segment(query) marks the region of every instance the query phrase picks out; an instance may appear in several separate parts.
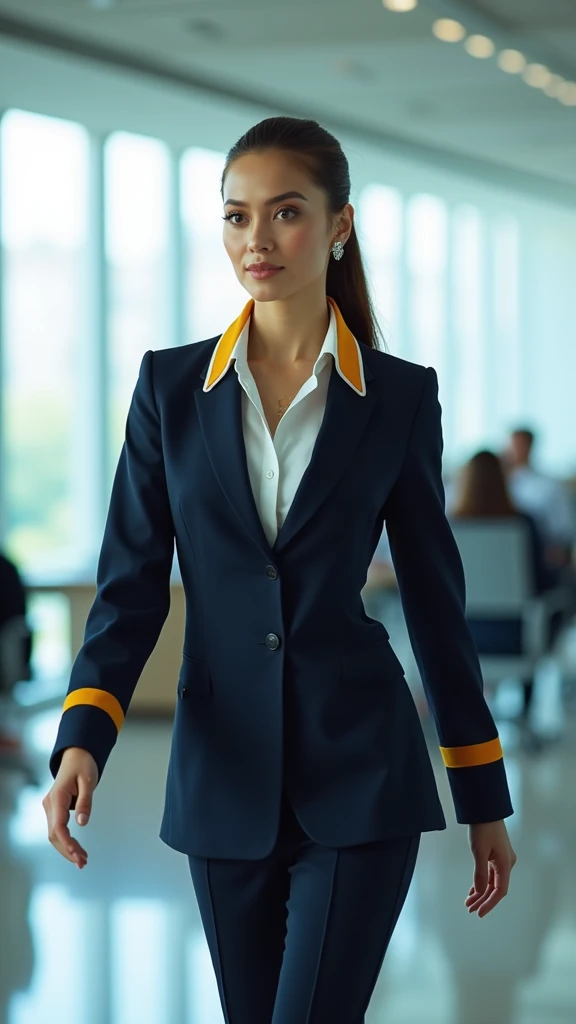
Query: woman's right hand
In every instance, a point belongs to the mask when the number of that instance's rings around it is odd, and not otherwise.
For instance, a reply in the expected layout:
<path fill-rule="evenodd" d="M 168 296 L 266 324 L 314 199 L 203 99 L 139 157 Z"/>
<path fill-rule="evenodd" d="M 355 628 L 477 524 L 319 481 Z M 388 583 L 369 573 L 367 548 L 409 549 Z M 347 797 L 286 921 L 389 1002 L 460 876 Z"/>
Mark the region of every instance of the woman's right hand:
<path fill-rule="evenodd" d="M 88 854 L 78 842 L 70 834 L 68 827 L 71 805 L 76 797 L 76 822 L 81 826 L 86 825 L 90 817 L 93 793 L 98 781 L 98 770 L 95 760 L 86 749 L 75 747 L 65 748 L 54 783 L 42 802 L 48 822 L 48 837 L 53 846 L 67 859 L 76 864 L 81 869 L 87 864 Z"/>

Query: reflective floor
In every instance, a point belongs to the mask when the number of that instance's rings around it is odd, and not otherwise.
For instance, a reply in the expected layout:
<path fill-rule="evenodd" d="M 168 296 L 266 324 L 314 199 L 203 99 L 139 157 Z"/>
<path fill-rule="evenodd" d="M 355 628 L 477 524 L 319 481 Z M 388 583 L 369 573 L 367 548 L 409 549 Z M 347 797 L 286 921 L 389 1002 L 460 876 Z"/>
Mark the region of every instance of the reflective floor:
<path fill-rule="evenodd" d="M 24 784 L 21 775 L 0 770 L 0 982 L 1 1024 L 222 1024 L 215 982 L 188 873 L 187 859 L 163 845 L 158 837 L 171 728 L 168 723 L 127 722 L 97 793 L 92 821 L 82 835 L 90 860 L 84 872 L 60 858 L 48 843 L 41 799 L 51 783 L 45 767 L 59 712 L 48 711 L 30 718 L 26 728 L 41 776 L 39 788 Z M 446 832 L 424 834 L 415 875 L 374 994 L 366 1024 L 573 1024 L 576 1019 L 576 708 L 562 709 L 562 737 L 537 753 L 521 748 L 514 724 L 499 723 L 516 814 L 506 821 L 518 856 L 510 895 L 483 921 L 467 914 L 463 903 L 473 878 L 466 826 L 456 824 L 444 770 L 437 756 L 433 731 L 428 736 L 448 825 Z M 555 718 L 545 686 L 534 711 L 544 724 Z"/>

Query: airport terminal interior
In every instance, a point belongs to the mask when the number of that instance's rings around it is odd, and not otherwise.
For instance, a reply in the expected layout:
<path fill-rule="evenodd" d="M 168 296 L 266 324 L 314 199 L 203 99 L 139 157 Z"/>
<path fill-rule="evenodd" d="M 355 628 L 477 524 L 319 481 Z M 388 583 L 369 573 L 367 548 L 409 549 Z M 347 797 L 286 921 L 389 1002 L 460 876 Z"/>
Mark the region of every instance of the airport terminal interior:
<path fill-rule="evenodd" d="M 384 624 L 417 708 L 446 819 L 447 829 L 423 833 L 415 873 L 373 991 L 364 1024 L 575 1024 L 576 1006 L 576 4 L 573 0 L 15 0 L 0 0 L 0 1024 L 224 1024 L 217 983 L 186 859 L 159 838 L 188 607 L 177 556 L 171 569 L 169 614 L 141 675 L 84 830 L 70 818 L 70 829 L 90 854 L 82 871 L 59 854 L 49 839 L 43 800 L 54 782 L 48 766 L 70 678 L 97 589 L 97 565 L 132 396 L 144 353 L 217 338 L 238 317 L 249 297 L 224 248 L 220 181 L 227 153 L 250 126 L 275 115 L 315 119 L 339 140 L 349 163 L 355 221 L 372 300 L 388 354 L 436 370 L 442 414 L 444 503 L 464 568 L 469 626 L 477 646 L 487 703 L 498 729 L 514 812 L 505 822 L 517 858 L 507 896 L 482 920 L 465 909 L 474 869 L 467 825 L 457 822 L 435 722 L 405 616 L 405 607 L 385 523 L 361 595 L 366 618 Z M 355 1020 L 314 1020 L 314 1024 L 361 1024 Z"/>

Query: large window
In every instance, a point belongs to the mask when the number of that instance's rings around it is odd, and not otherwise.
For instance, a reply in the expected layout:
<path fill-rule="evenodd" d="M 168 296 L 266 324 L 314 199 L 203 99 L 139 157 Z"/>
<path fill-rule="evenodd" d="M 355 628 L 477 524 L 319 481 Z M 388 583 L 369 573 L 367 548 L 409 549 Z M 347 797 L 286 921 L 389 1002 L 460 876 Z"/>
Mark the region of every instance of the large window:
<path fill-rule="evenodd" d="M 454 286 L 452 298 L 454 313 L 455 341 L 451 371 L 451 382 L 456 436 L 452 442 L 458 455 L 464 456 L 471 447 L 481 445 L 486 424 L 485 408 L 486 368 L 484 356 L 487 337 L 486 324 L 486 283 L 484 273 L 484 247 L 486 243 L 484 224 L 477 208 L 464 204 L 454 210 Z"/>
<path fill-rule="evenodd" d="M 402 253 L 404 240 L 403 225 L 403 200 L 398 190 L 378 184 L 374 184 L 363 188 L 358 201 L 358 230 L 359 240 L 369 277 L 374 308 L 383 334 L 391 350 L 398 354 L 404 353 L 406 341 L 401 310 L 401 290 Z"/>
<path fill-rule="evenodd" d="M 174 343 L 171 331 L 171 275 L 174 271 L 170 257 L 170 158 L 167 148 L 157 140 L 118 132 L 110 136 L 105 145 L 104 193 L 105 197 L 105 247 L 107 267 L 108 321 L 107 325 L 108 373 L 107 401 L 109 412 L 109 475 L 114 471 L 124 436 L 126 416 L 142 357 L 147 350 L 166 347 Z"/>
<path fill-rule="evenodd" d="M 409 333 L 411 340 L 411 356 L 416 362 L 434 366 L 442 383 L 444 380 L 444 365 L 446 349 L 446 295 L 445 278 L 447 259 L 447 210 L 443 201 L 433 195 L 417 194 L 409 199 L 407 214 L 407 260 L 409 272 Z"/>
<path fill-rule="evenodd" d="M 1 462 L 4 498 L 5 547 L 24 569 L 47 575 L 66 573 L 83 561 L 92 541 L 86 510 L 87 457 L 82 362 L 86 328 L 89 146 L 86 131 L 79 125 L 16 110 L 8 112 L 0 123 L 0 199 L 1 209 L 3 342 L 1 374 L 3 414 L 3 446 Z"/>
<path fill-rule="evenodd" d="M 494 423 L 513 423 L 522 417 L 520 319 L 520 259 L 518 222 L 513 218 L 502 214 L 491 223 L 491 240 L 493 248 L 492 279 L 494 319 L 494 342 L 492 356 L 494 371 L 489 374 L 491 391 L 493 395 L 492 409 Z"/>
<path fill-rule="evenodd" d="M 220 181 L 225 159 L 221 154 L 201 149 L 190 149 L 183 155 L 181 167 L 181 209 L 184 228 L 184 244 L 186 331 L 187 341 L 195 342 L 220 334 L 238 315 L 250 297 L 236 277 L 222 241 L 223 209 L 220 193 Z"/>
<path fill-rule="evenodd" d="M 520 283 L 520 237 L 518 220 L 509 214 L 494 215 L 471 203 L 454 203 L 430 193 L 407 193 L 381 185 L 369 185 L 362 192 L 359 205 L 362 244 L 371 280 L 373 299 L 393 354 L 436 369 L 443 414 L 445 464 L 450 471 L 478 447 L 501 444 L 505 430 L 522 408 L 519 311 Z"/>

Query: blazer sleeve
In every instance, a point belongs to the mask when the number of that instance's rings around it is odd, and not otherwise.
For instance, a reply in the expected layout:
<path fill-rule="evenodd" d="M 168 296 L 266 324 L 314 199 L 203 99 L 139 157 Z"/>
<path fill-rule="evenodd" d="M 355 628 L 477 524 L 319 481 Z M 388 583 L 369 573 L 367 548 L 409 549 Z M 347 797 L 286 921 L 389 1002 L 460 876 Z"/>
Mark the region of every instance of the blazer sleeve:
<path fill-rule="evenodd" d="M 88 750 L 95 759 L 100 777 L 123 723 L 132 695 L 145 664 L 154 648 L 170 607 L 170 575 L 174 552 L 174 527 L 169 504 L 162 452 L 160 420 L 154 397 L 152 378 L 153 352 L 148 350 L 143 357 L 128 414 L 125 437 L 114 479 L 97 570 L 97 592 L 87 618 L 83 644 L 74 662 L 55 744 L 49 762 L 52 775 L 56 776 L 65 747 L 76 746 Z"/>
<path fill-rule="evenodd" d="M 440 743 L 440 750 L 447 773 L 458 822 L 468 824 L 500 820 L 513 813 L 498 731 L 483 694 L 483 682 L 477 651 L 465 617 L 465 578 L 460 554 L 446 515 L 442 470 L 443 441 L 437 375 L 432 367 L 425 368 L 421 399 L 413 424 L 402 468 L 386 502 L 385 513 L 388 537 L 410 639 Z"/>

